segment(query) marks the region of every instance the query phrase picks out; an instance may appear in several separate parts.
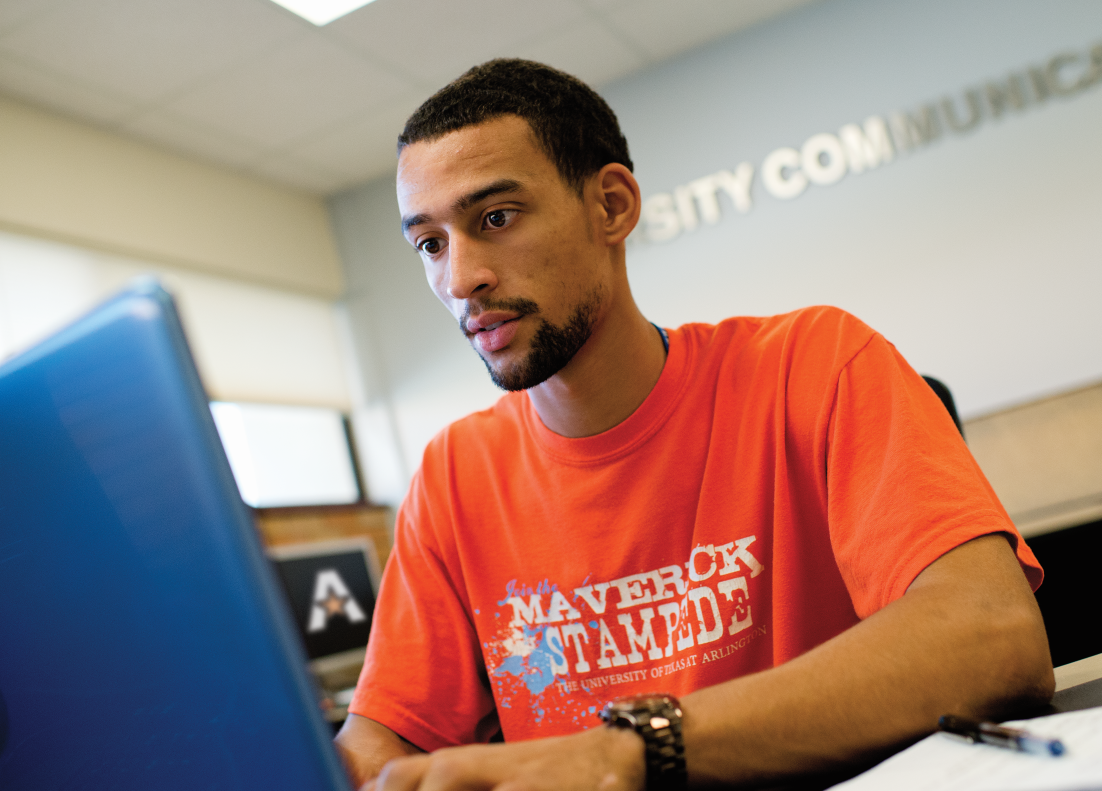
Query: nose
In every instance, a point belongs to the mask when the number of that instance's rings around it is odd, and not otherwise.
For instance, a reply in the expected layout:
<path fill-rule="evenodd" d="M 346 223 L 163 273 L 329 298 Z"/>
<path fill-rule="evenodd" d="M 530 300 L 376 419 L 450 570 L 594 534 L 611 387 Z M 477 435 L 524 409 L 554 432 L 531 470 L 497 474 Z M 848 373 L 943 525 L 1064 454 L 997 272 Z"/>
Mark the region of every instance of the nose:
<path fill-rule="evenodd" d="M 468 299 L 477 294 L 491 291 L 497 284 L 496 274 L 487 264 L 477 245 L 457 234 L 450 242 L 449 249 L 447 294 L 453 299 L 460 300 Z"/>

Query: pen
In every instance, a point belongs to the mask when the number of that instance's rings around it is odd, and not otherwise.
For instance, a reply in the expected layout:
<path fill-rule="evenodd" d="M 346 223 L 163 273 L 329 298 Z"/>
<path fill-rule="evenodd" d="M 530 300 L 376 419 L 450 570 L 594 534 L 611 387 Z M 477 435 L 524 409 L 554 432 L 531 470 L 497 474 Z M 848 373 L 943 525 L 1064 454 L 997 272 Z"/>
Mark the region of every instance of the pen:
<path fill-rule="evenodd" d="M 1065 753 L 1065 748 L 1061 740 L 1051 740 L 1033 735 L 1024 730 L 1004 727 L 991 722 L 977 722 L 950 715 L 943 715 L 938 722 L 938 730 L 966 738 L 975 743 L 982 743 L 1028 753 L 1050 756 L 1059 756 Z"/>

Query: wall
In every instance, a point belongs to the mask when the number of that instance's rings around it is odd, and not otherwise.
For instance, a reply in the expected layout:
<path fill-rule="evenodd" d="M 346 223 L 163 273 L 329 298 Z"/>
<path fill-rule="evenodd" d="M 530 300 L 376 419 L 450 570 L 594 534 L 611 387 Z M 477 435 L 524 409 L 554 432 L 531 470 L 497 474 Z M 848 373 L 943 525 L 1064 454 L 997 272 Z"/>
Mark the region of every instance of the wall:
<path fill-rule="evenodd" d="M 191 160 L 0 97 L 0 228 L 55 239 L 178 268 L 189 268 L 330 298 L 339 296 L 344 283 L 322 198 Z"/>
<path fill-rule="evenodd" d="M 623 122 L 646 198 L 747 161 L 753 169 L 749 211 L 740 214 L 726 197 L 720 197 L 718 223 L 704 223 L 702 203 L 693 204 L 700 226 L 660 244 L 635 236 L 629 251 L 630 276 L 637 299 L 648 317 L 667 326 L 740 314 L 766 314 L 827 302 L 850 310 L 884 333 L 920 371 L 938 376 L 952 388 L 965 418 L 1102 378 L 1102 313 L 1095 304 L 1102 287 L 1102 149 L 1096 142 L 1102 123 L 1102 81 L 1069 96 L 1055 96 L 994 118 L 989 109 L 969 132 L 942 136 L 907 153 L 898 145 L 893 162 L 780 201 L 761 186 L 761 164 L 770 152 L 864 119 L 953 97 L 962 118 L 964 90 L 1039 64 L 1066 50 L 1080 54 L 1079 69 L 1090 46 L 1102 42 L 1102 4 L 1064 1 L 1058 8 L 1035 0 L 909 3 L 868 0 L 826 0 L 602 89 Z M 348 279 L 350 315 L 376 421 L 388 421 L 387 452 L 407 477 L 427 439 L 448 421 L 493 402 L 496 393 L 453 323 L 426 288 L 418 258 L 400 237 L 392 179 L 385 179 L 333 198 L 329 204 Z"/>
<path fill-rule="evenodd" d="M 141 274 L 155 274 L 175 294 L 195 359 L 208 392 L 214 399 L 327 406 L 347 411 L 351 407 L 346 350 L 341 313 L 331 301 L 319 297 L 142 261 L 53 241 L 0 232 L 0 360 L 27 347 L 66 324 Z"/>
<path fill-rule="evenodd" d="M 332 301 L 343 292 L 343 277 L 324 199 L 179 156 L 0 97 L 0 359 L 14 354 L 70 321 L 141 273 L 155 273 L 176 294 L 198 366 L 212 398 L 310 405 L 350 410 L 353 377 L 343 309 Z"/>
<path fill-rule="evenodd" d="M 656 320 L 672 325 L 742 313 L 770 314 L 820 302 L 847 308 L 887 336 L 917 369 L 940 377 L 952 388 L 964 418 L 1102 377 L 1102 317 L 1093 297 L 1102 291 L 1102 239 L 1096 227 L 1102 208 L 1102 152 L 1095 141 L 1102 118 L 1102 82 L 1076 96 L 1059 97 L 984 121 L 967 134 L 948 135 L 886 165 L 825 187 L 812 186 L 795 200 L 777 200 L 761 187 L 761 163 L 778 146 L 798 147 L 811 136 L 901 108 L 910 110 L 1049 59 L 1061 51 L 1081 52 L 1102 41 L 1102 5 L 1088 2 L 1051 5 L 1037 2 L 883 3 L 844 0 L 816 5 L 677 63 L 606 90 L 631 142 L 644 195 L 665 191 L 746 160 L 756 168 L 752 211 L 741 216 L 725 202 L 721 221 L 663 244 L 639 245 L 632 254 L 632 282 L 639 304 Z"/>

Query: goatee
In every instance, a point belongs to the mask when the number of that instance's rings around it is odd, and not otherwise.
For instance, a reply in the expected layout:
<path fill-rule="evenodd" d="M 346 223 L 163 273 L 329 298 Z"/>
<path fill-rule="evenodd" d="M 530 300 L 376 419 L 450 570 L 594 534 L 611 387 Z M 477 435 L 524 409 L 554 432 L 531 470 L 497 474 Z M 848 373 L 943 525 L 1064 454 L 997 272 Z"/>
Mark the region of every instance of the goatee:
<path fill-rule="evenodd" d="M 600 289 L 594 289 L 576 306 L 566 323 L 560 327 L 542 319 L 531 341 L 531 347 L 527 355 L 517 363 L 496 369 L 486 359 L 482 358 L 494 384 L 506 391 L 526 390 L 541 384 L 564 368 L 591 337 L 602 301 Z M 497 309 L 513 310 L 527 316 L 538 312 L 538 304 L 526 299 L 516 299 L 484 304 L 482 310 Z"/>

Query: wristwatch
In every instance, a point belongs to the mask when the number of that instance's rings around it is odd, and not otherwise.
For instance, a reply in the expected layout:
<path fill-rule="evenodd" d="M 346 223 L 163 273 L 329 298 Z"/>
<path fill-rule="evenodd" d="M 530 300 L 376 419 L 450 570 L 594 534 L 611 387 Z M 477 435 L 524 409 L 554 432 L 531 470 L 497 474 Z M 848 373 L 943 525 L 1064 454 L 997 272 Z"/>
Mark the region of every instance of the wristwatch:
<path fill-rule="evenodd" d="M 645 742 L 646 780 L 645 791 L 683 791 L 688 783 L 681 726 L 682 713 L 679 701 L 671 695 L 657 694 L 616 698 L 606 704 L 598 715 L 610 727 L 629 728 L 635 731 Z"/>

